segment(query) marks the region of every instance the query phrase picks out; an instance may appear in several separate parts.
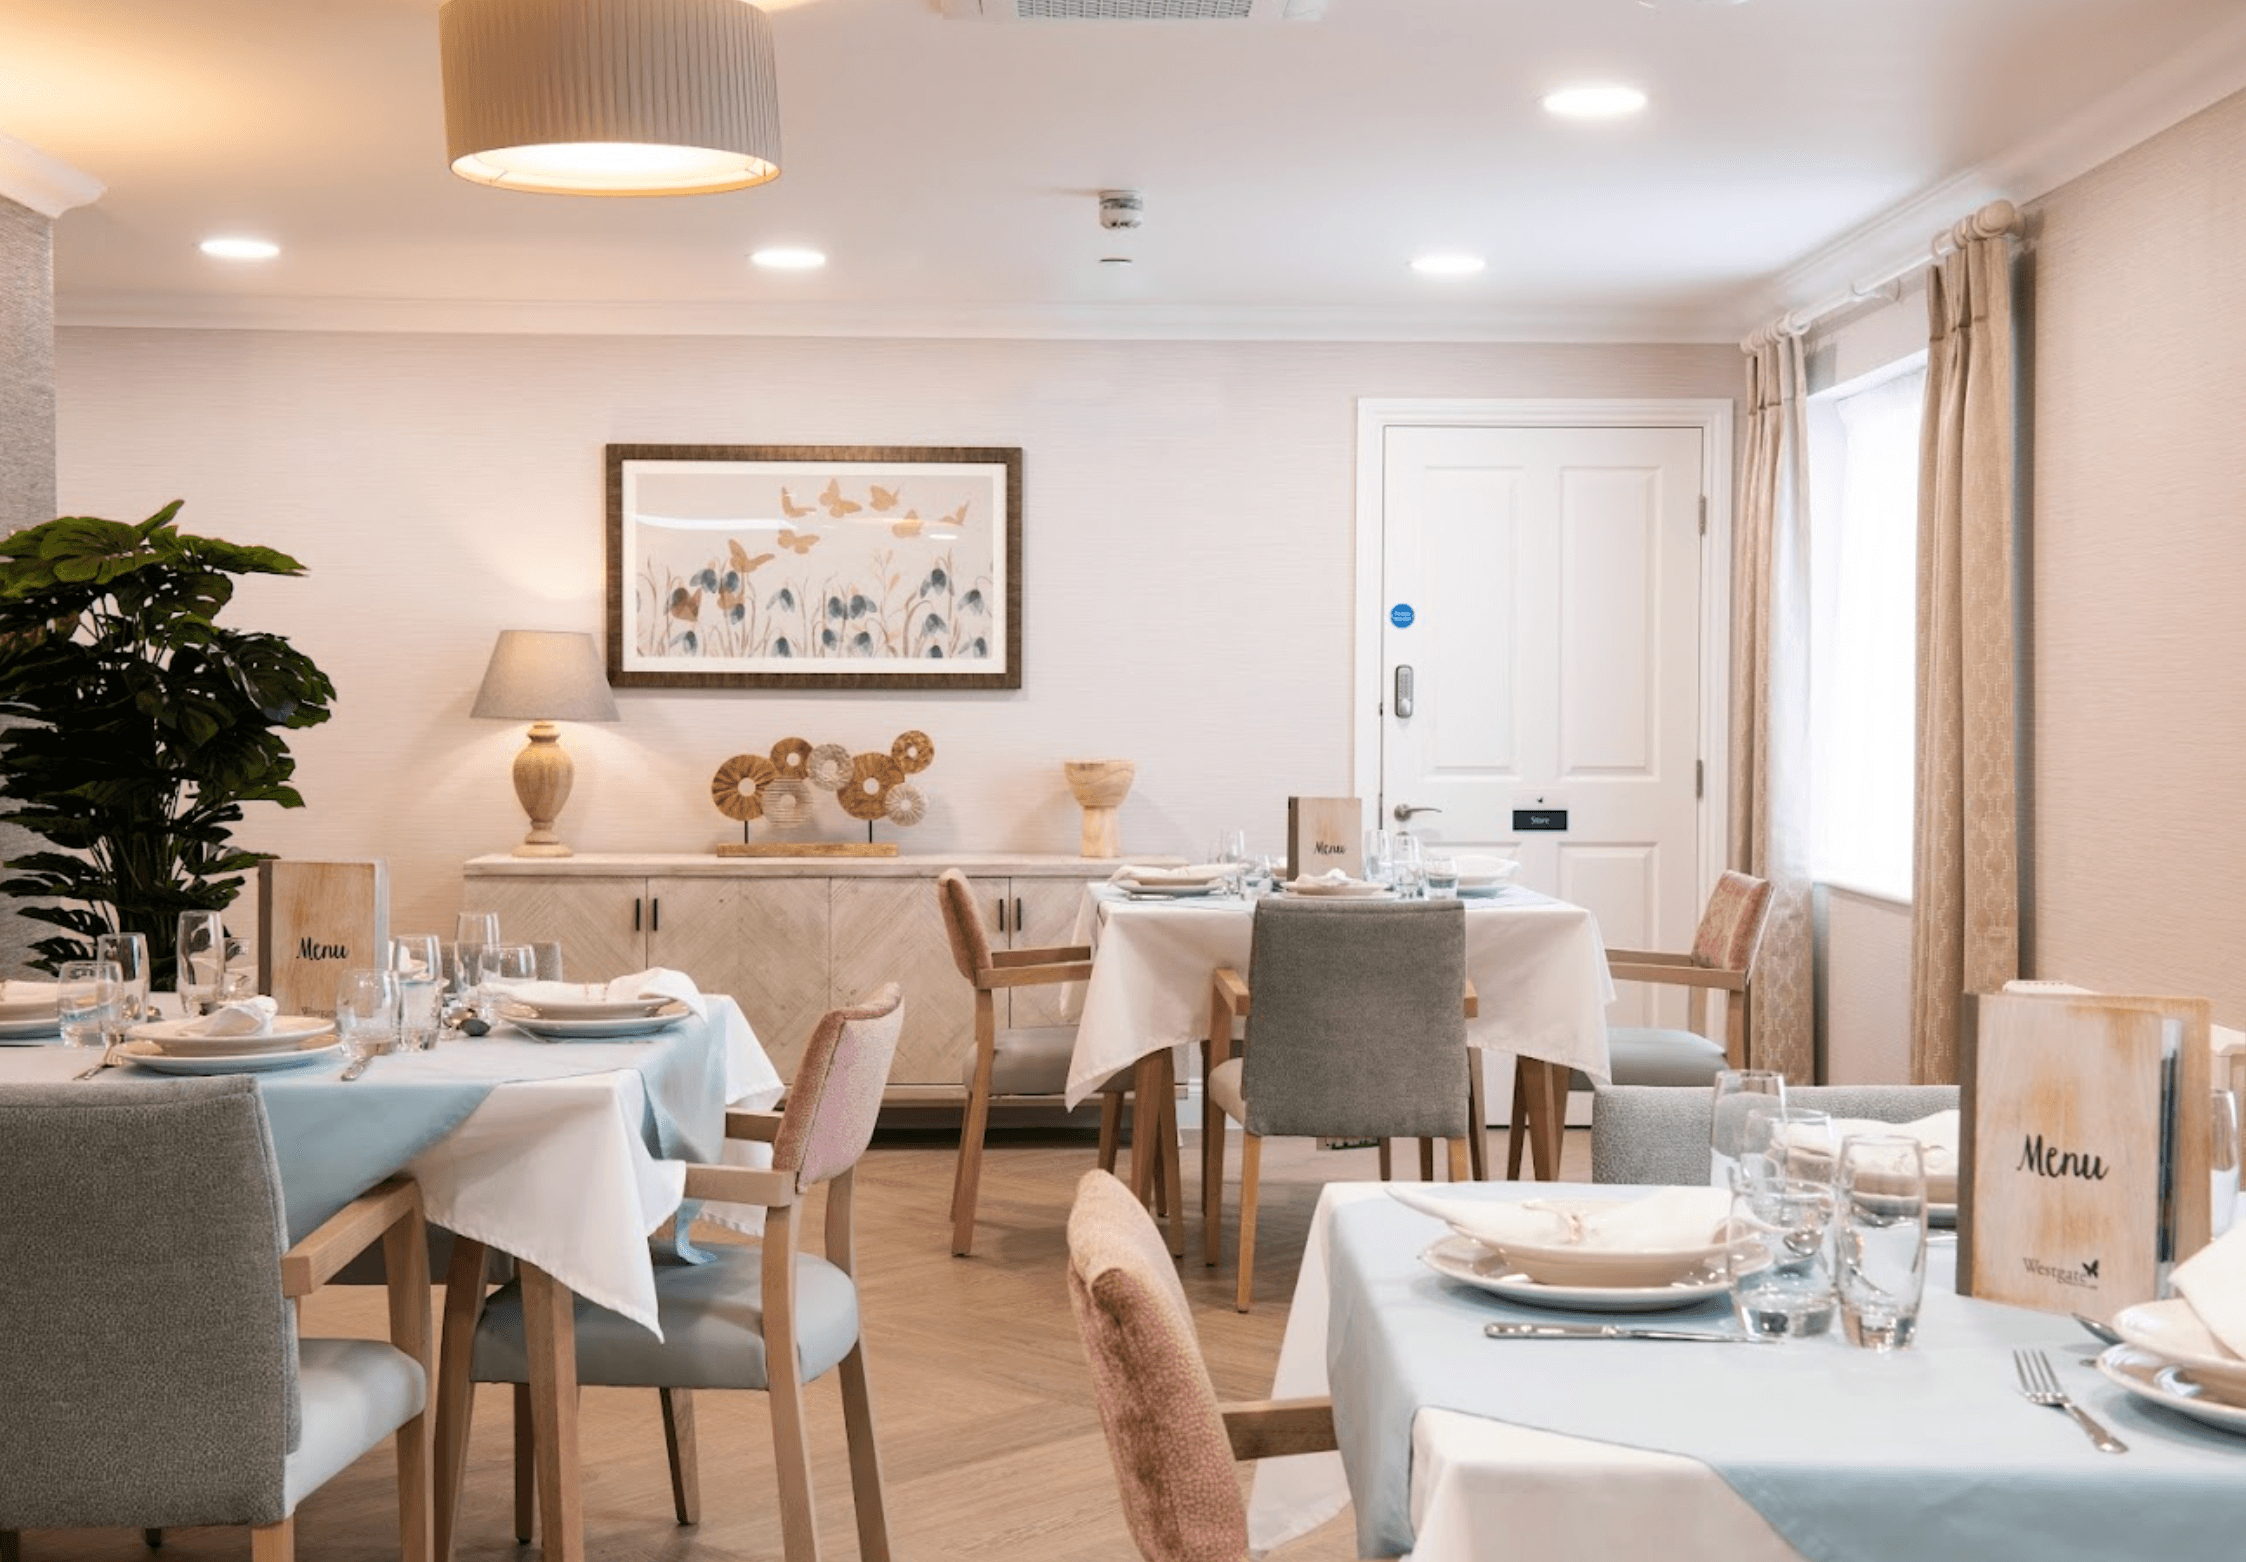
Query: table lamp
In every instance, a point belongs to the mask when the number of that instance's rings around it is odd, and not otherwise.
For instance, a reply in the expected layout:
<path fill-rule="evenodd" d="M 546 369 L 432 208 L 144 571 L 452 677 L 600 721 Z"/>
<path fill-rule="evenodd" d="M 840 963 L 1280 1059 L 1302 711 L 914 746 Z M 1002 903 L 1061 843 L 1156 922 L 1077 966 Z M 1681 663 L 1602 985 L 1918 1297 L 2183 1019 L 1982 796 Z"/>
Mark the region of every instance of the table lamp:
<path fill-rule="evenodd" d="M 527 745 L 514 760 L 512 775 L 517 797 L 530 819 L 530 831 L 512 853 L 518 857 L 567 857 L 573 852 L 554 832 L 554 822 L 570 794 L 574 766 L 559 742 L 558 720 L 613 722 L 619 718 L 597 649 L 590 633 L 507 630 L 500 633 L 470 714 L 477 718 L 530 720 Z"/>

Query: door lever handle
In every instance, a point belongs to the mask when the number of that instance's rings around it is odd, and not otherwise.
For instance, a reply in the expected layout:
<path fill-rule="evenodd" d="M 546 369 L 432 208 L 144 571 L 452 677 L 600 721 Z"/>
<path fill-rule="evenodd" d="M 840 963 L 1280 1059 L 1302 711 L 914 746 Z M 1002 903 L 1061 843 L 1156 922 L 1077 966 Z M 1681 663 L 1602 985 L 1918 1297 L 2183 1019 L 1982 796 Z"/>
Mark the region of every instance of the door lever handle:
<path fill-rule="evenodd" d="M 1392 811 L 1394 818 L 1400 822 L 1408 823 L 1416 814 L 1443 811 L 1440 807 L 1399 803 L 1394 806 Z"/>

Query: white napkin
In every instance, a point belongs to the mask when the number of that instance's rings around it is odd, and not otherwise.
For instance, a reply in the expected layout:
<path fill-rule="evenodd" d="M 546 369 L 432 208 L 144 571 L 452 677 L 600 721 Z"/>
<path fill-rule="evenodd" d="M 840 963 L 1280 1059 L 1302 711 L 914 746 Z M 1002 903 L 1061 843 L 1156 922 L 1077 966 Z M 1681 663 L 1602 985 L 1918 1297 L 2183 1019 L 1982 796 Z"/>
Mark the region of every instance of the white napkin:
<path fill-rule="evenodd" d="M 1206 883 L 1224 876 L 1234 870 L 1222 864 L 1195 864 L 1179 867 L 1156 867 L 1125 865 L 1111 875 L 1109 883 L 1132 882 L 1146 884 L 1190 885 Z"/>
<path fill-rule="evenodd" d="M 27 1002 L 35 1000 L 58 1001 L 60 983 L 25 979 L 0 979 L 0 1002 Z"/>
<path fill-rule="evenodd" d="M 1914 1138 L 1921 1146 L 1930 1204 L 1956 1203 L 1959 1149 L 1960 1115 L 1957 1109 L 1948 1109 L 1911 1122 L 1889 1123 L 1867 1119 L 1835 1118 L 1830 1121 L 1834 1146 L 1847 1137 L 1873 1135 Z"/>
<path fill-rule="evenodd" d="M 1334 886 L 1346 886 L 1366 884 L 1373 881 L 1353 878 L 1343 869 L 1335 867 L 1320 875 L 1303 875 L 1290 882 L 1291 885 Z"/>
<path fill-rule="evenodd" d="M 1730 1203 L 1729 1190 L 1707 1187 L 1670 1187 L 1594 1213 L 1570 1215 L 1571 1200 L 1534 1200 L 1518 1203 L 1472 1201 L 1429 1194 L 1391 1183 L 1388 1193 L 1411 1208 L 1435 1217 L 1489 1246 L 1578 1247 L 1587 1250 L 1627 1252 L 1664 1252 L 1704 1248 L 1720 1242 Z"/>
<path fill-rule="evenodd" d="M 616 978 L 604 984 L 538 980 L 485 982 L 485 986 L 498 994 L 530 1004 L 600 1001 L 622 1002 L 644 997 L 664 996 L 685 1003 L 698 1018 L 707 1019 L 707 1001 L 690 976 L 671 968 L 654 968 Z"/>
<path fill-rule="evenodd" d="M 223 1003 L 204 1016 L 182 1023 L 179 1034 L 189 1036 L 232 1037 L 254 1037 L 269 1034 L 277 1011 L 277 1002 L 270 997 L 261 996 Z"/>
<path fill-rule="evenodd" d="M 2240 1224 L 2175 1267 L 2172 1273 L 2173 1288 L 2188 1301 L 2197 1317 L 2227 1350 L 2246 1358 L 2246 1224 Z"/>

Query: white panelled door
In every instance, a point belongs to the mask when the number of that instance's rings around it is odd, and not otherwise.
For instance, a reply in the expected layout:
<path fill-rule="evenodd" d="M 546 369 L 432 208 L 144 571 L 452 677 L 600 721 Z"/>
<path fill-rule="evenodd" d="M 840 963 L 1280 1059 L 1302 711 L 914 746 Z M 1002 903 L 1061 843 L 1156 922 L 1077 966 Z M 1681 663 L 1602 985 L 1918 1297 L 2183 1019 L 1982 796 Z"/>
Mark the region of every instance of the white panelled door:
<path fill-rule="evenodd" d="M 1384 433 L 1380 823 L 1398 829 L 1397 809 L 1419 809 L 1408 827 L 1427 844 L 1520 857 L 1522 883 L 1592 910 L 1610 947 L 1686 949 L 1700 904 L 1698 742 L 1701 690 L 1702 431 L 1691 427 L 1389 427 Z M 1623 1024 L 1652 1022 L 1651 995 L 1627 989 L 1609 1019 Z"/>

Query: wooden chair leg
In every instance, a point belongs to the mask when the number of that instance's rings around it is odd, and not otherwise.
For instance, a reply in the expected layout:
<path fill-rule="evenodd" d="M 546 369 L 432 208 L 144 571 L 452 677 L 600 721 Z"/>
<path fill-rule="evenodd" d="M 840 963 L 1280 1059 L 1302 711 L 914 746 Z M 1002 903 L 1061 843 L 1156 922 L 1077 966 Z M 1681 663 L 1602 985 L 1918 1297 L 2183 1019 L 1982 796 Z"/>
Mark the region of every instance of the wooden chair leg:
<path fill-rule="evenodd" d="M 681 1526 L 698 1524 L 699 1518 L 698 1454 L 692 1390 L 685 1388 L 663 1388 L 659 1393 L 676 1519 Z"/>
<path fill-rule="evenodd" d="M 1158 1219 L 1165 1217 L 1170 1213 L 1169 1181 L 1164 1157 L 1158 1154 L 1153 1161 L 1152 1180 L 1152 1209 Z"/>
<path fill-rule="evenodd" d="M 1204 1256 L 1206 1266 L 1214 1267 L 1218 1263 L 1221 1238 L 1223 1196 L 1229 1117 L 1219 1109 L 1212 1109 L 1205 1115 L 1203 1173 Z"/>
<path fill-rule="evenodd" d="M 842 1397 L 861 1562 L 889 1562 L 890 1548 L 883 1477 L 875 1431 L 875 1420 L 861 1338 L 840 1363 Z"/>
<path fill-rule="evenodd" d="M 1515 1057 L 1512 1099 L 1509 1115 L 1506 1180 L 1519 1181 L 1526 1139 L 1526 1121 L 1528 1113 L 1528 1093 L 1526 1079 L 1526 1061 Z"/>
<path fill-rule="evenodd" d="M 0 1562 L 21 1562 L 20 1535 L 16 1530 L 0 1530 Z"/>
<path fill-rule="evenodd" d="M 1484 1181 L 1489 1179 L 1488 1142 L 1482 1066 L 1483 1058 L 1481 1051 L 1469 1048 L 1468 1109 L 1468 1143 L 1471 1180 Z"/>
<path fill-rule="evenodd" d="M 149 1549 L 161 1549 L 165 1535 L 161 1528 L 147 1528 L 142 1531 L 144 1543 Z"/>
<path fill-rule="evenodd" d="M 1236 1293 L 1236 1310 L 1244 1314 L 1250 1310 L 1252 1297 L 1252 1277 L 1260 1165 L 1260 1136 L 1243 1130 L 1239 1248 Z"/>
<path fill-rule="evenodd" d="M 1130 1186 L 1141 1204 L 1151 1204 L 1154 1194 L 1161 1127 L 1164 1121 L 1161 1103 L 1162 1060 L 1167 1055 L 1159 1050 L 1138 1058 L 1134 1071 Z"/>
<path fill-rule="evenodd" d="M 1161 1066 L 1162 1090 L 1160 1106 L 1160 1163 L 1168 1196 L 1169 1249 L 1173 1257 L 1182 1259 L 1185 1252 L 1185 1200 L 1183 1195 L 1178 1113 L 1173 1055 L 1169 1049 L 1164 1049 Z"/>
<path fill-rule="evenodd" d="M 1101 1098 L 1101 1119 L 1099 1133 L 1098 1168 L 1113 1175 L 1119 1152 L 1124 1093 L 1119 1091 L 1103 1091 Z"/>
<path fill-rule="evenodd" d="M 977 1064 L 962 1130 L 952 1210 L 954 1256 L 970 1256 L 995 1057 L 994 1032 L 979 1036 Z M 978 1031 L 982 1033 L 991 1016 L 986 1012 L 990 994 L 978 993 Z"/>
<path fill-rule="evenodd" d="M 435 1499 L 434 1532 L 437 1562 L 450 1562 L 475 1391 L 471 1370 L 474 1332 L 484 1302 L 485 1244 L 456 1235 L 446 1277 L 437 1382 L 434 1470 Z"/>
<path fill-rule="evenodd" d="M 1390 1139 L 1384 1138 L 1378 1142 L 1377 1154 L 1378 1158 L 1377 1172 L 1379 1180 L 1385 1182 L 1393 1180 L 1392 1173 L 1392 1147 Z"/>
<path fill-rule="evenodd" d="M 1535 1179 L 1547 1181 L 1557 1178 L 1568 1069 L 1539 1060 L 1523 1058 L 1517 1065 L 1524 1075 L 1531 1165 Z"/>
<path fill-rule="evenodd" d="M 296 1552 L 294 1528 L 293 1514 L 273 1524 L 251 1527 L 252 1562 L 294 1562 Z"/>
<path fill-rule="evenodd" d="M 579 1401 L 575 1345 L 574 1296 L 567 1286 L 535 1264 L 520 1264 L 525 1345 L 532 1379 L 530 1399 L 543 1562 L 584 1562 L 578 1419 Z"/>
<path fill-rule="evenodd" d="M 1418 1140 L 1419 1170 L 1420 1181 L 1431 1182 L 1435 1180 L 1435 1143 L 1433 1139 L 1423 1137 Z"/>
<path fill-rule="evenodd" d="M 774 1451 L 780 1500 L 784 1562 L 817 1562 L 819 1551 L 815 1522 L 804 1387 L 791 1369 L 770 1372 L 768 1397 L 773 1425 Z"/>
<path fill-rule="evenodd" d="M 536 1495 L 535 1434 L 528 1384 L 517 1384 L 513 1393 L 514 1429 L 514 1505 L 516 1537 L 519 1543 L 530 1544 L 535 1534 Z"/>

